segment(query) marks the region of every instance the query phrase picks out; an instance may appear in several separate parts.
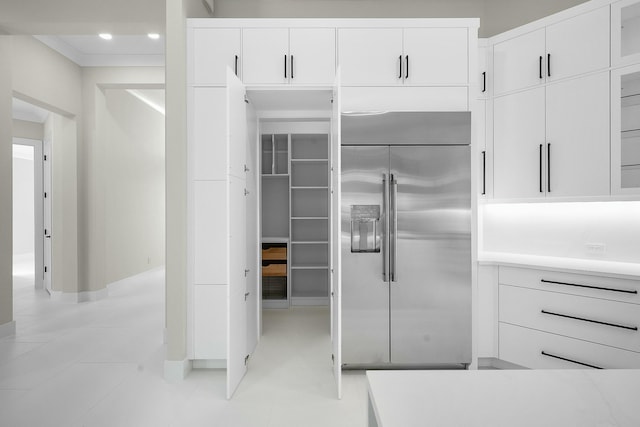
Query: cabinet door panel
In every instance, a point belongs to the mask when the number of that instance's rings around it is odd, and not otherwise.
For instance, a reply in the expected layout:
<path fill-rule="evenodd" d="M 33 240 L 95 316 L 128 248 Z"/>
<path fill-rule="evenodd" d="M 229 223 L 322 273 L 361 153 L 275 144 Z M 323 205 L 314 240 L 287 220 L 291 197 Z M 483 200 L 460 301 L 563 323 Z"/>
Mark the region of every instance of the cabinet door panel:
<path fill-rule="evenodd" d="M 338 29 L 339 61 L 341 72 L 342 86 L 395 86 L 403 84 L 400 72 L 400 57 L 403 53 L 402 44 L 402 29 Z"/>
<path fill-rule="evenodd" d="M 228 174 L 239 178 L 245 181 L 245 176 L 247 129 L 247 122 L 245 96 L 246 92 L 244 86 L 232 73 L 228 75 L 226 106 L 227 108 L 227 144 L 228 156 L 226 160 L 228 163 Z"/>
<path fill-rule="evenodd" d="M 336 58 L 335 45 L 335 29 L 331 28 L 315 28 L 311 29 L 297 28 L 292 28 L 290 31 L 290 45 L 289 50 L 291 63 L 290 68 L 291 76 L 290 83 L 296 85 L 313 85 L 318 84 L 327 85 L 331 85 L 335 77 L 335 62 Z"/>
<path fill-rule="evenodd" d="M 409 58 L 409 69 L 404 71 L 405 84 L 421 86 L 420 85 L 468 84 L 468 36 L 466 28 L 409 28 L 404 30 L 404 56 Z"/>
<path fill-rule="evenodd" d="M 227 255 L 226 244 L 228 235 L 227 226 L 227 211 L 225 207 L 227 198 L 226 181 L 195 181 L 194 186 L 194 228 L 193 232 L 194 240 L 194 284 L 199 285 L 222 285 L 228 283 L 227 272 Z"/>
<path fill-rule="evenodd" d="M 191 125 L 189 129 L 190 144 L 192 148 L 190 154 L 192 158 L 190 162 L 193 168 L 193 180 L 224 180 L 227 172 L 226 115 L 226 95 L 225 88 L 197 87 L 192 89 Z"/>
<path fill-rule="evenodd" d="M 197 28 L 193 30 L 192 77 L 194 85 L 215 85 L 224 86 L 226 83 L 226 70 L 228 66 L 235 71 L 235 58 L 237 55 L 240 61 L 240 29 L 227 29 Z"/>
<path fill-rule="evenodd" d="M 285 54 L 288 58 L 289 30 L 286 28 L 248 28 L 243 30 L 243 82 L 246 84 L 285 84 L 288 82 L 289 70 L 285 77 Z"/>
<path fill-rule="evenodd" d="M 596 74 L 547 86 L 547 104 L 546 113 L 547 141 L 550 145 L 549 170 L 548 196 L 587 196 L 608 195 L 610 190 L 609 134 L 609 72 Z"/>
<path fill-rule="evenodd" d="M 550 56 L 550 62 L 545 69 L 548 81 L 551 81 L 579 74 L 606 68 L 609 66 L 609 39 L 610 35 L 609 26 L 609 7 L 607 6 L 547 27 L 546 32 L 546 42 L 547 52 Z"/>
<path fill-rule="evenodd" d="M 205 286 L 195 285 L 194 290 L 194 355 L 195 359 L 226 359 L 226 352 L 227 312 L 227 286 L 222 285 L 216 286 Z"/>
<path fill-rule="evenodd" d="M 498 95 L 507 92 L 540 84 L 544 82 L 544 78 L 540 78 L 540 69 L 539 58 L 545 56 L 545 30 L 541 29 L 512 39 L 496 44 L 493 53 L 493 74 L 494 94 Z"/>
<path fill-rule="evenodd" d="M 493 189 L 495 198 L 536 197 L 543 197 L 545 193 L 540 191 L 540 160 L 539 145 L 545 143 L 545 89 L 541 87 L 523 92 L 496 98 L 494 102 L 494 174 Z"/>

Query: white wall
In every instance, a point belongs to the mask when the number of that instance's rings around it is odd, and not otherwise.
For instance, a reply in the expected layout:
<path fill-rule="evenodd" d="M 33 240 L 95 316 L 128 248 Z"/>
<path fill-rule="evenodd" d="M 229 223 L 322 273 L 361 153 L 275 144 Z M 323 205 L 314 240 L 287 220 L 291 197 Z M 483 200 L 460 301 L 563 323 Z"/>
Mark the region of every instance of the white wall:
<path fill-rule="evenodd" d="M 484 205 L 483 245 L 480 250 L 521 254 L 536 255 L 637 263 L 640 258 L 640 202 L 587 202 L 583 203 L 541 203 Z M 587 244 L 605 244 L 605 252 L 600 254 L 591 252 L 587 249 Z"/>
<path fill-rule="evenodd" d="M 106 212 L 105 219 L 106 241 L 105 276 L 107 284 L 142 272 L 149 269 L 164 265 L 165 220 L 164 145 L 164 116 L 123 89 L 110 89 L 105 91 L 106 109 L 104 113 L 106 136 Z"/>
<path fill-rule="evenodd" d="M 19 255 L 33 253 L 35 249 L 34 244 L 34 174 L 34 147 L 14 144 L 13 147 L 13 255 Z"/>
<path fill-rule="evenodd" d="M 13 119 L 13 137 L 24 138 L 29 139 L 42 140 L 44 135 L 44 127 L 42 123 Z"/>

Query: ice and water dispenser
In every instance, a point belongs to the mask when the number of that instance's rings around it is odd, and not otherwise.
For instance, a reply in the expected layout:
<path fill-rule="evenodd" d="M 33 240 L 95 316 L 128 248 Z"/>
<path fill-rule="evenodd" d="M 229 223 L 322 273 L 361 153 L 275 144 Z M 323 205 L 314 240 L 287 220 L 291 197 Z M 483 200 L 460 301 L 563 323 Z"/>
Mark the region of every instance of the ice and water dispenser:
<path fill-rule="evenodd" d="M 379 233 L 380 221 L 380 205 L 351 205 L 351 253 L 371 253 L 380 252 L 380 237 Z"/>

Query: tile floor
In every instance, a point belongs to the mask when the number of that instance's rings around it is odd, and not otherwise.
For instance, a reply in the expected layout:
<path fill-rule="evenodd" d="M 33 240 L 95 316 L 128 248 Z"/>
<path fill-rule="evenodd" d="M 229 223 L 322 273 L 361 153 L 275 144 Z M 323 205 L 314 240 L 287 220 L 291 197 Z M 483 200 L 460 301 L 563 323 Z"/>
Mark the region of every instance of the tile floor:
<path fill-rule="evenodd" d="M 17 326 L 17 335 L 0 340 L 0 426 L 136 426 L 231 426 L 235 427 L 288 426 L 366 426 L 366 382 L 362 372 L 346 372 L 343 377 L 343 400 L 337 400 L 330 362 L 329 319 L 327 308 L 303 308 L 265 311 L 262 339 L 250 362 L 248 373 L 231 401 L 225 399 L 225 372 L 221 370 L 195 370 L 183 382 L 167 383 L 163 378 L 164 346 L 162 340 L 164 324 L 164 272 L 155 270 L 112 285 L 107 299 L 96 302 L 76 304 L 49 301 L 46 292 L 33 290 L 33 274 L 18 266 L 14 271 L 14 309 Z"/>

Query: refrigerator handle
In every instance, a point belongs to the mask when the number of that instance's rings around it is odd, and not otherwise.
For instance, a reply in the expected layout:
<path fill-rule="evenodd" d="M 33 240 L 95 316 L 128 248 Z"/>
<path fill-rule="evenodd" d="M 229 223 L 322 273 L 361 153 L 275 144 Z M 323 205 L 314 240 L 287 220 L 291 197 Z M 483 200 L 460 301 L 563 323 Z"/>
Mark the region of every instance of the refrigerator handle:
<path fill-rule="evenodd" d="M 390 243 L 390 278 L 391 282 L 397 282 L 397 191 L 398 183 L 393 174 L 390 174 L 391 195 L 390 200 L 390 212 L 392 216 L 391 222 Z"/>
<path fill-rule="evenodd" d="M 384 220 L 382 232 L 382 240 L 381 244 L 382 248 L 383 266 L 383 281 L 386 282 L 389 280 L 389 255 L 388 251 L 389 233 L 389 183 L 387 174 L 383 172 L 382 184 L 383 182 L 383 198 L 382 215 L 384 216 Z"/>

